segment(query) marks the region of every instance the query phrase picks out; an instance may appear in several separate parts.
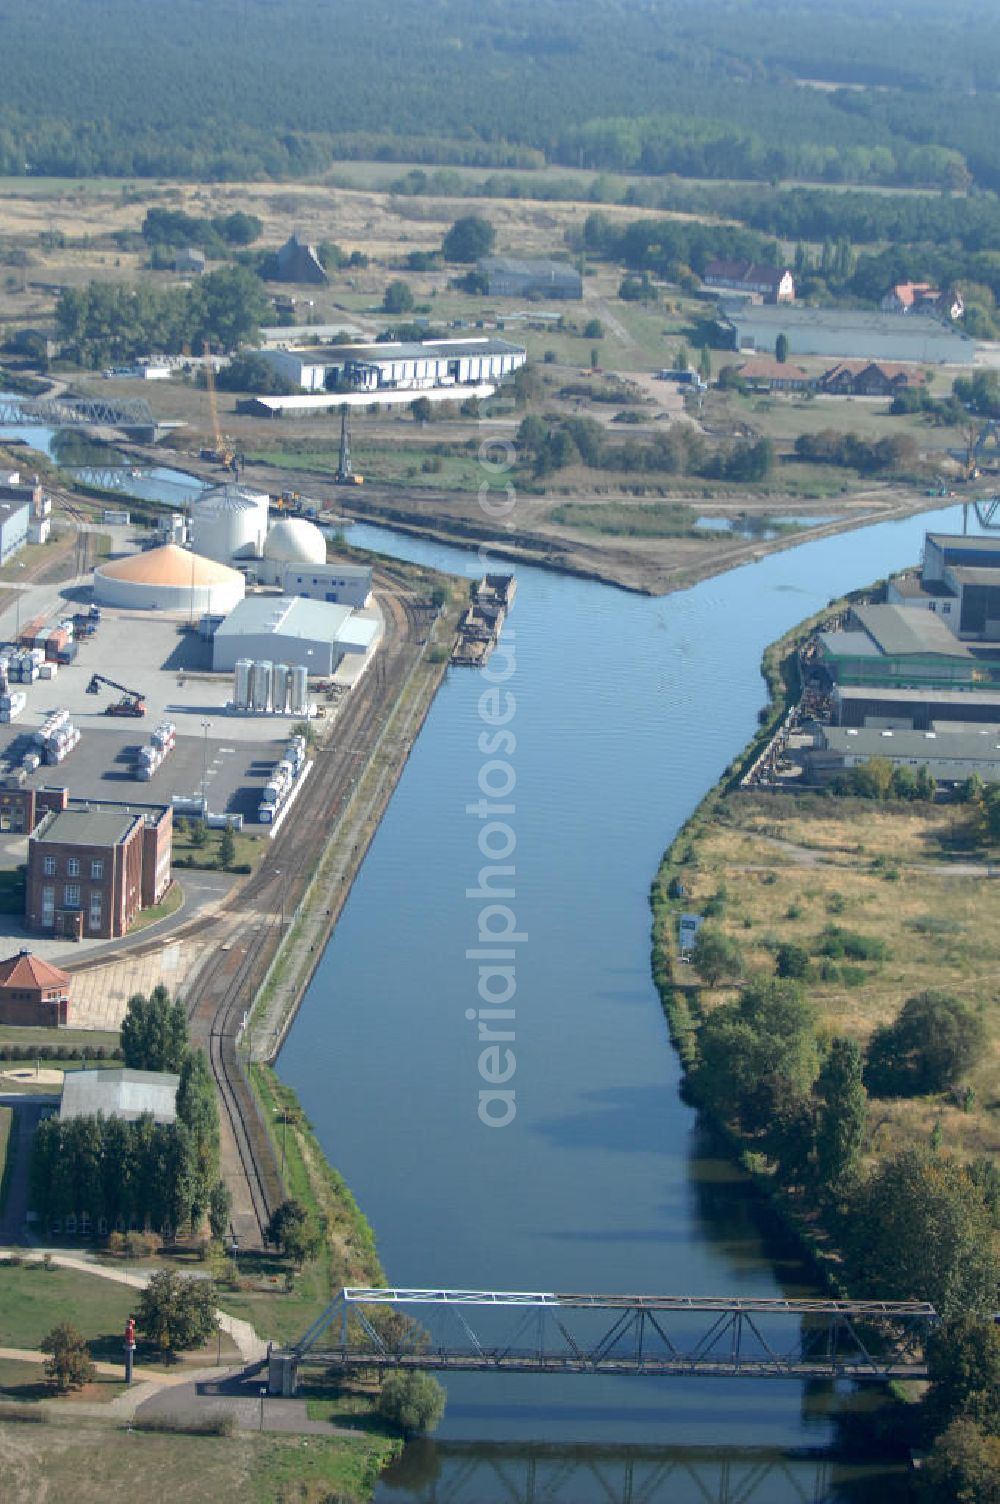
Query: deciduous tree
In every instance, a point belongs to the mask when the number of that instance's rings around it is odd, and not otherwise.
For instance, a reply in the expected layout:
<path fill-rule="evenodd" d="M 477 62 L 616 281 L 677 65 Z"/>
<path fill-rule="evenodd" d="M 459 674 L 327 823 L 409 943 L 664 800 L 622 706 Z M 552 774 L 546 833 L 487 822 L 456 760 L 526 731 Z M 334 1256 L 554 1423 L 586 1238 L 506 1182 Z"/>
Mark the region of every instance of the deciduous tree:
<path fill-rule="evenodd" d="M 971 1420 L 985 1432 L 1000 1436 L 1000 1329 L 994 1320 L 985 1320 L 962 1314 L 941 1324 L 934 1332 L 928 1345 L 928 1362 L 930 1385 L 924 1400 L 924 1411 L 928 1423 L 935 1432 L 941 1432 L 957 1418 Z"/>
<path fill-rule="evenodd" d="M 41 1350 L 50 1355 L 44 1366 L 48 1377 L 56 1389 L 62 1392 L 81 1387 L 92 1381 L 95 1371 L 87 1345 L 77 1328 L 68 1322 L 60 1322 L 41 1340 Z"/>
<path fill-rule="evenodd" d="M 138 1328 L 159 1350 L 170 1353 L 197 1347 L 206 1342 L 216 1326 L 212 1283 L 208 1280 L 179 1275 L 170 1270 L 161 1270 L 152 1275 L 141 1295 L 136 1319 Z"/>
<path fill-rule="evenodd" d="M 965 1312 L 992 1316 L 1000 1303 L 1000 1268 L 990 1219 L 981 1193 L 962 1166 L 951 1158 L 922 1149 L 908 1149 L 883 1162 L 849 1194 L 843 1228 L 852 1284 L 859 1296 L 899 1300 L 914 1299 L 930 1301 L 941 1316 L 950 1317 Z"/>
<path fill-rule="evenodd" d="M 868 1046 L 866 1076 L 871 1089 L 886 1095 L 913 1095 L 941 1091 L 956 1083 L 975 1061 L 984 1044 L 985 1028 L 981 1015 L 962 1000 L 945 992 L 929 990 L 908 998 L 895 1022 L 875 1031 Z"/>
<path fill-rule="evenodd" d="M 495 230 L 489 222 L 478 215 L 467 215 L 455 221 L 445 236 L 442 245 L 442 252 L 446 261 L 466 264 L 475 262 L 489 254 L 493 247 L 495 239 Z"/>
<path fill-rule="evenodd" d="M 295 1199 L 288 1199 L 280 1205 L 272 1215 L 268 1228 L 268 1240 L 279 1248 L 282 1254 L 298 1265 L 303 1264 L 318 1251 L 321 1240 L 321 1234 L 307 1208 Z"/>
<path fill-rule="evenodd" d="M 155 987 L 149 997 L 137 992 L 129 1000 L 121 1031 L 121 1043 L 125 1064 L 128 1068 L 179 1073 L 187 1050 L 188 1034 L 186 1013 L 179 1000 L 173 999 L 161 983 Z"/>
<path fill-rule="evenodd" d="M 445 1394 L 441 1385 L 432 1375 L 416 1370 L 390 1373 L 384 1381 L 379 1398 L 378 1407 L 380 1414 L 407 1434 L 433 1431 L 444 1413 Z"/>
<path fill-rule="evenodd" d="M 861 1156 L 867 1119 L 867 1099 L 863 1081 L 862 1054 L 856 1042 L 844 1038 L 835 1038 L 821 1067 L 814 1089 L 821 1102 L 817 1127 L 816 1151 L 817 1173 L 823 1186 L 833 1189 L 845 1182 L 855 1171 Z"/>
<path fill-rule="evenodd" d="M 742 973 L 743 963 L 742 954 L 736 941 L 711 925 L 701 925 L 691 952 L 691 960 L 699 975 L 709 986 L 714 987 L 724 981 L 737 979 Z"/>

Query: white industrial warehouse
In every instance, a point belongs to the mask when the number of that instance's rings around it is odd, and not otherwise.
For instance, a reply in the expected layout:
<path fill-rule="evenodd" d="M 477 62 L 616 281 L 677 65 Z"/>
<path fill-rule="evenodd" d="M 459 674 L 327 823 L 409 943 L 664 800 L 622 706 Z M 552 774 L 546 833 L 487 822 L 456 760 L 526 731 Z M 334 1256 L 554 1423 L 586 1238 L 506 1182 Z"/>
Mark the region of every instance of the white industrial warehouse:
<path fill-rule="evenodd" d="M 328 392 L 342 389 L 360 392 L 409 391 L 497 382 L 526 363 L 526 349 L 497 338 L 472 337 L 464 339 L 420 342 L 386 342 L 364 345 L 260 350 L 260 355 L 275 371 L 306 392 Z"/>
<path fill-rule="evenodd" d="M 244 598 L 246 586 L 243 575 L 226 564 L 170 544 L 148 551 L 119 558 L 97 567 L 94 572 L 94 598 L 98 603 L 118 608 L 226 615 Z"/>
<path fill-rule="evenodd" d="M 263 595 L 246 598 L 219 625 L 213 637 L 213 669 L 218 672 L 234 671 L 240 659 L 304 668 L 310 677 L 331 677 L 345 658 L 353 659 L 359 669 L 377 646 L 382 634 L 379 615 L 359 615 L 347 606 L 298 597 Z"/>

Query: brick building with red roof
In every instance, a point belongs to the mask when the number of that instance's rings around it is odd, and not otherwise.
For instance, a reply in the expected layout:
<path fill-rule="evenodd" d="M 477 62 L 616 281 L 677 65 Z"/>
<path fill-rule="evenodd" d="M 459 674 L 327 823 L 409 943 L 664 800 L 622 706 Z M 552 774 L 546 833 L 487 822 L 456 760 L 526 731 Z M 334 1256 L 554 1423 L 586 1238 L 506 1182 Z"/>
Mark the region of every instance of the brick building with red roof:
<path fill-rule="evenodd" d="M 16 1027 L 33 1026 L 54 1027 L 67 1025 L 69 1018 L 71 976 L 25 949 L 16 954 L 0 962 L 0 1023 Z"/>

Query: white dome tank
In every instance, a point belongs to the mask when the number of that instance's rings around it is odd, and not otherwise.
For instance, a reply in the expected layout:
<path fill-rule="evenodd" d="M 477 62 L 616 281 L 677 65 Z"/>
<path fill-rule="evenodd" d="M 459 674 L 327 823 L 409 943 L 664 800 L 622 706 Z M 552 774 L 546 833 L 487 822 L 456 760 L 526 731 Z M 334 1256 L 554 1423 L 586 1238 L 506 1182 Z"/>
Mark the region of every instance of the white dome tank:
<path fill-rule="evenodd" d="M 213 487 L 194 500 L 192 507 L 192 546 L 197 553 L 224 563 L 234 560 L 259 557 L 267 534 L 268 522 L 268 498 L 266 494 L 253 492 L 244 487 L 233 484 Z"/>
<path fill-rule="evenodd" d="M 263 551 L 265 558 L 275 563 L 314 564 L 324 564 L 327 556 L 326 541 L 318 527 L 302 518 L 283 518 L 275 523 L 267 534 Z"/>

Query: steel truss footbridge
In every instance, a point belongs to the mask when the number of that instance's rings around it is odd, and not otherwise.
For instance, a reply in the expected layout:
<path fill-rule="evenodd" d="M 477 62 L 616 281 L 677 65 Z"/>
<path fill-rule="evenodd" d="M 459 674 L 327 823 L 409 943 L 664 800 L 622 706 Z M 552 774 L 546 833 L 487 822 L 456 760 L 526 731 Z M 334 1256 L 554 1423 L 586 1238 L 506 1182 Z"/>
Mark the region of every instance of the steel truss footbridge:
<path fill-rule="evenodd" d="M 0 427 L 20 425 L 35 425 L 58 428 L 104 427 L 155 434 L 156 420 L 146 399 L 104 400 L 100 399 L 52 398 L 41 399 L 14 395 L 0 400 Z"/>
<path fill-rule="evenodd" d="M 293 1394 L 303 1364 L 342 1371 L 408 1369 L 456 1372 L 501 1372 L 731 1378 L 830 1379 L 877 1382 L 926 1378 L 925 1339 L 939 1317 L 932 1306 L 923 1302 L 577 1294 L 458 1290 L 345 1288 L 295 1345 L 270 1353 L 269 1386 L 272 1393 Z"/>

